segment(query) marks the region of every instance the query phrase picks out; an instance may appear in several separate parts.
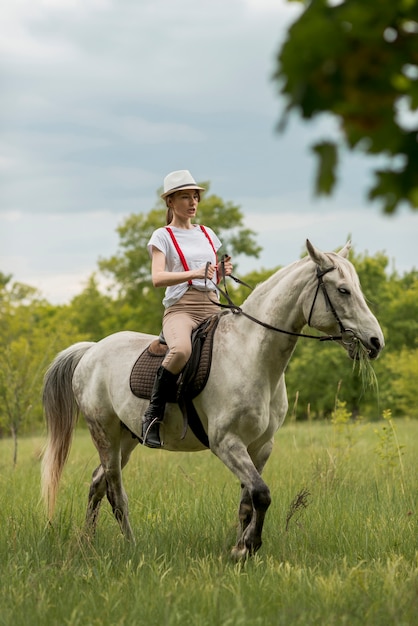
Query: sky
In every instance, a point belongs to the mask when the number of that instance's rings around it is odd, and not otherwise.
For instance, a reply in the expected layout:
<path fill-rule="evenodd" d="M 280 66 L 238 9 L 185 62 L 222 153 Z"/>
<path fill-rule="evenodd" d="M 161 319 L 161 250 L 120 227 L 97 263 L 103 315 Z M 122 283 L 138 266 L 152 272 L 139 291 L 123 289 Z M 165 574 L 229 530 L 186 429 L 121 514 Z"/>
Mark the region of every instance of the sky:
<path fill-rule="evenodd" d="M 3 0 L 0 28 L 0 179 L 0 272 L 12 275 L 12 280 L 35 286 L 51 304 L 65 303 L 84 289 L 100 258 L 108 258 L 118 252 L 118 228 L 131 213 L 147 213 L 155 206 L 164 175 L 176 169 L 189 169 L 197 181 L 210 181 L 210 192 L 241 207 L 246 227 L 255 231 L 257 243 L 264 248 L 259 259 L 236 258 L 238 275 L 256 269 L 267 269 L 294 262 L 304 250 L 306 238 L 326 252 L 342 246 L 350 236 L 356 253 L 374 254 L 383 251 L 390 260 L 390 267 L 401 274 L 417 267 L 418 213 L 404 207 L 394 216 L 384 216 L 379 205 L 366 202 L 373 161 L 351 153 L 343 155 L 336 194 L 328 198 L 316 199 L 313 193 L 315 162 L 309 147 L 316 140 L 336 137 L 335 123 L 327 117 L 312 125 L 292 117 L 284 133 L 276 131 L 285 103 L 271 78 L 275 68 L 275 59 L 289 27 L 301 10 L 300 5 L 282 0 L 56 0 Z"/>

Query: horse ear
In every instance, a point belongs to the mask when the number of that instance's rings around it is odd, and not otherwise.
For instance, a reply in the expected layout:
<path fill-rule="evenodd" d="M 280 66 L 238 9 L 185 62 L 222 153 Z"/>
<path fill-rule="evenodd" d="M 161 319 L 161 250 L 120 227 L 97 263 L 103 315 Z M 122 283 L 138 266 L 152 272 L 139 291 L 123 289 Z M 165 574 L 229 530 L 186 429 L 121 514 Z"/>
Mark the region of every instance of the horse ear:
<path fill-rule="evenodd" d="M 351 242 L 352 241 L 348 240 L 344 247 L 338 252 L 339 255 L 345 258 L 349 257 L 348 256 L 348 254 L 351 248 Z"/>
<path fill-rule="evenodd" d="M 307 250 L 313 262 L 320 267 L 324 268 L 329 265 L 329 261 L 324 253 L 319 250 L 313 246 L 311 242 L 307 238 L 306 243 Z"/>

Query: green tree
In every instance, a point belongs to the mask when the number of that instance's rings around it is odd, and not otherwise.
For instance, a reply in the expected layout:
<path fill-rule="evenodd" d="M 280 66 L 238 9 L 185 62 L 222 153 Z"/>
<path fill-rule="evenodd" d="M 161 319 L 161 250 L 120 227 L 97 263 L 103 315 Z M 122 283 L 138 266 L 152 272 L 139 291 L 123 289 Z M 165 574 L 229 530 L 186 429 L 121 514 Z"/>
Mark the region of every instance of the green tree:
<path fill-rule="evenodd" d="M 350 400 L 348 407 L 351 413 L 358 412 L 359 396 L 354 393 L 350 393 L 354 386 L 352 378 L 352 367 L 345 352 L 338 346 L 334 344 L 327 344 L 313 340 L 300 338 L 287 370 L 286 378 L 289 401 L 289 405 L 295 417 L 299 419 L 315 418 L 320 419 L 330 416 L 335 406 L 335 400 L 340 384 L 341 390 L 338 396 L 345 401 Z M 347 398 L 348 393 L 351 397 Z"/>
<path fill-rule="evenodd" d="M 18 438 L 22 431 L 29 429 L 29 425 L 40 424 L 42 419 L 41 390 L 43 373 L 49 362 L 58 351 L 79 340 L 79 336 L 75 335 L 61 308 L 52 306 L 39 297 L 38 291 L 31 286 L 12 282 L 11 277 L 0 273 L 0 435 L 6 432 L 10 433 L 14 441 L 13 464 L 17 463 Z"/>
<path fill-rule="evenodd" d="M 0 274 L 0 306 L 1 310 L 0 327 L 0 428 L 9 430 L 14 442 L 13 463 L 17 463 L 18 436 L 22 423 L 27 419 L 33 408 L 33 398 L 34 388 L 41 374 L 39 363 L 33 355 L 33 338 L 37 330 L 31 318 L 30 308 L 37 296 L 37 291 L 32 287 L 18 283 L 11 283 L 11 277 Z"/>
<path fill-rule="evenodd" d="M 257 285 L 266 280 L 280 268 L 278 267 L 270 270 L 262 269 L 250 272 L 247 274 L 238 276 L 234 269 L 233 275 L 239 280 L 247 284 L 243 284 L 234 281 L 231 277 L 226 277 L 226 290 L 233 303 L 239 306 L 243 303 Z M 220 288 L 224 291 L 225 287 L 223 280 L 220 284 Z"/>
<path fill-rule="evenodd" d="M 98 341 L 113 330 L 108 331 L 113 315 L 114 303 L 110 295 L 104 294 L 100 291 L 96 276 L 94 273 L 88 280 L 87 284 L 82 293 L 74 297 L 67 308 L 68 312 L 68 320 L 80 335 L 84 336 L 86 340 L 93 341 Z M 118 326 L 114 330 L 121 330 Z"/>
<path fill-rule="evenodd" d="M 418 418 L 418 409 L 416 400 L 418 373 L 418 348 L 412 349 L 404 347 L 398 352 L 389 354 L 386 361 L 386 365 L 389 383 L 385 384 L 382 388 L 382 400 L 385 404 L 383 405 L 396 408 L 396 415 L 406 416 L 414 418 Z"/>
<path fill-rule="evenodd" d="M 330 194 L 334 190 L 339 153 L 342 146 L 357 150 L 367 155 L 382 155 L 386 157 L 386 167 L 375 166 L 375 180 L 368 193 L 369 199 L 380 199 L 385 213 L 393 213 L 402 201 L 415 210 L 418 206 L 418 152 L 416 112 L 418 108 L 418 0 L 387 1 L 342 0 L 336 3 L 325 0 L 300 0 L 307 7 L 289 30 L 287 38 L 278 54 L 274 78 L 286 100 L 287 106 L 280 125 L 282 129 L 286 126 L 289 112 L 296 111 L 303 119 L 310 120 L 325 113 L 337 120 L 340 131 L 339 142 L 324 140 L 312 146 L 318 161 L 316 188 L 318 194 Z"/>
<path fill-rule="evenodd" d="M 412 350 L 418 348 L 418 271 L 413 271 L 400 278 L 389 282 L 392 287 L 392 289 L 384 315 L 385 323 L 390 324 L 388 331 L 388 346 L 390 350 L 399 353 L 404 347 Z"/>

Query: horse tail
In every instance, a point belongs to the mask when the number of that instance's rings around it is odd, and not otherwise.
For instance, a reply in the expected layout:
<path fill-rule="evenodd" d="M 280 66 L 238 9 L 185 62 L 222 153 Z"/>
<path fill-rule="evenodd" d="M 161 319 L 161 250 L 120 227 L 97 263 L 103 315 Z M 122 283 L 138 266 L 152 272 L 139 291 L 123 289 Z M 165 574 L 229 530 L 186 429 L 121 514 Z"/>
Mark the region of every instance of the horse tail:
<path fill-rule="evenodd" d="M 51 363 L 45 374 L 42 399 L 48 435 L 46 444 L 43 454 L 41 472 L 41 492 L 46 507 L 49 520 L 51 520 L 55 507 L 58 487 L 62 472 L 70 450 L 74 429 L 78 419 L 79 413 L 72 387 L 72 380 L 75 369 L 81 359 L 88 349 L 95 345 L 94 342 L 79 342 L 60 352 Z"/>

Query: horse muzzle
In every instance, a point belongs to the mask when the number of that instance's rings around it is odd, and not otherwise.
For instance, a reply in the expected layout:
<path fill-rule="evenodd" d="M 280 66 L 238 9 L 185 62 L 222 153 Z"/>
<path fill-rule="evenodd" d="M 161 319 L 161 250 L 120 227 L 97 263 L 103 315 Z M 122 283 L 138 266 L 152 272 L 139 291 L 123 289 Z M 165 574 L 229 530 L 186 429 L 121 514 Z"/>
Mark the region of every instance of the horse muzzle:
<path fill-rule="evenodd" d="M 368 359 L 372 360 L 377 359 L 384 345 L 378 337 L 372 337 L 367 339 L 367 341 L 362 340 L 350 329 L 345 329 L 341 335 L 341 343 L 346 349 L 350 357 L 354 360 L 360 360 L 360 343 Z"/>

